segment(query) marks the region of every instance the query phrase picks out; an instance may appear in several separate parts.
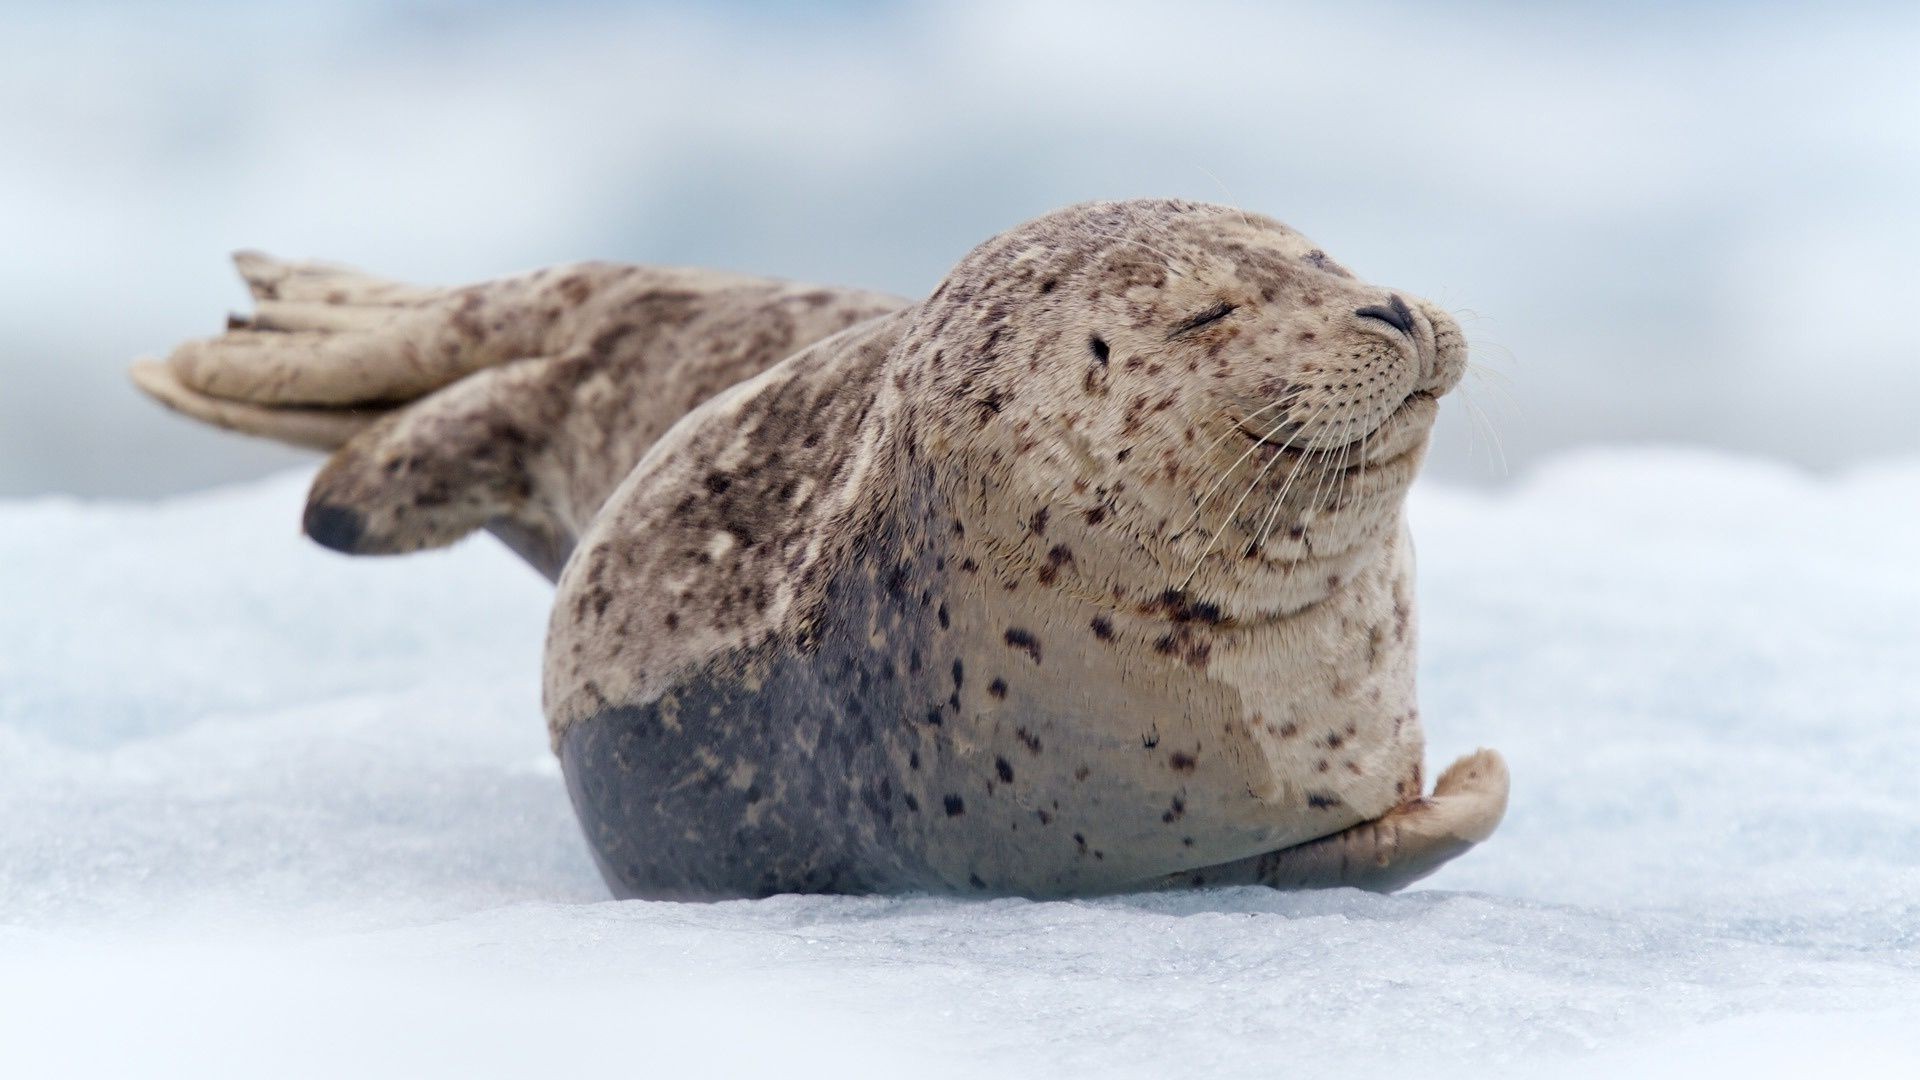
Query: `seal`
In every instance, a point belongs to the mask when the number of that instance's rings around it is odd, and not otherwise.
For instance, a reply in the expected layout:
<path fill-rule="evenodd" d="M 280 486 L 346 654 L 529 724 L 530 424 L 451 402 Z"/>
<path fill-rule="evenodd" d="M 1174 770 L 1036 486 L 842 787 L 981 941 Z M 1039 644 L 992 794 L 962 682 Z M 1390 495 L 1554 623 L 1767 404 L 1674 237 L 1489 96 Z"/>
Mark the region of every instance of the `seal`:
<path fill-rule="evenodd" d="M 414 290 L 328 267 L 241 257 L 260 311 L 134 376 L 154 396 L 205 421 L 338 449 L 315 481 L 304 524 L 321 544 L 358 554 L 418 550 L 487 526 L 558 581 L 545 658 L 544 707 L 573 801 L 603 875 L 619 896 L 710 898 L 778 893 L 931 891 L 1052 896 L 1209 884 L 1401 888 L 1490 835 L 1504 813 L 1509 780 L 1500 755 L 1484 749 L 1457 762 L 1423 795 L 1412 556 L 1402 511 L 1438 406 L 1465 369 L 1464 338 L 1443 310 L 1362 281 L 1279 221 L 1229 208 L 1167 199 L 1071 206 L 976 247 L 925 301 L 692 272 L 590 264 L 455 290 Z"/>

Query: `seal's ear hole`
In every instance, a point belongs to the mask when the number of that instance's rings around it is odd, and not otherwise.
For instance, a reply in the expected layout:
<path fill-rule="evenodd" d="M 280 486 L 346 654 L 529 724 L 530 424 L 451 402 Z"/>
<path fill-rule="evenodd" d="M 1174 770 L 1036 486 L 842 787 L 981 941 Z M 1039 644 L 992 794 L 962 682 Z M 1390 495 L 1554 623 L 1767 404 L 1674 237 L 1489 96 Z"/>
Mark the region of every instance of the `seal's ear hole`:
<path fill-rule="evenodd" d="M 1110 355 L 1110 348 L 1101 336 L 1096 335 L 1090 338 L 1089 347 L 1096 361 L 1103 366 L 1108 363 Z"/>

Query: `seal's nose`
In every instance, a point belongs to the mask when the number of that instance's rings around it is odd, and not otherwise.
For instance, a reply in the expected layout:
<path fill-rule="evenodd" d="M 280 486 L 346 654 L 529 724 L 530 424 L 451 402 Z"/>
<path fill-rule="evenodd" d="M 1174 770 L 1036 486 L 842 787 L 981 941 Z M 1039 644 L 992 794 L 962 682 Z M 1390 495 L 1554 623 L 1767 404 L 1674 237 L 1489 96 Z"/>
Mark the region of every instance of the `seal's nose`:
<path fill-rule="evenodd" d="M 1414 319 L 1411 311 L 1405 302 L 1397 295 L 1390 295 L 1386 305 L 1372 305 L 1356 309 L 1355 315 L 1361 318 L 1377 320 L 1391 326 L 1400 332 L 1410 337 L 1414 337 Z"/>

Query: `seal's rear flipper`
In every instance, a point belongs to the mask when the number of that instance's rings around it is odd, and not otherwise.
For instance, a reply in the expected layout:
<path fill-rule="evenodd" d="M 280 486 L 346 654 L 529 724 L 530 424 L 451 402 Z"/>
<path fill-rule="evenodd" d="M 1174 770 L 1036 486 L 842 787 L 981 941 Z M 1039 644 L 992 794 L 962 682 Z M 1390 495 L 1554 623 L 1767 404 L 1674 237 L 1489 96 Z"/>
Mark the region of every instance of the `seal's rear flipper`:
<path fill-rule="evenodd" d="M 1400 805 L 1382 817 L 1314 841 L 1230 863 L 1182 873 L 1162 880 L 1160 886 L 1260 884 L 1283 889 L 1350 887 L 1382 892 L 1394 891 L 1428 875 L 1491 835 L 1506 811 L 1510 775 L 1499 753 L 1483 748 L 1455 762 L 1439 777 L 1432 795 Z"/>
<path fill-rule="evenodd" d="M 128 374 L 139 389 L 169 409 L 211 425 L 304 448 L 329 451 L 339 447 L 390 411 L 381 407 L 305 407 L 264 405 L 215 397 L 183 384 L 169 364 L 152 360 L 140 360 L 131 367 Z"/>
<path fill-rule="evenodd" d="M 285 261 L 245 250 L 233 258 L 256 304 L 252 315 L 230 317 L 224 334 L 181 343 L 165 360 L 174 384 L 204 397 L 270 407 L 391 406 L 413 401 L 476 371 L 539 351 L 541 334 L 552 318 L 528 307 L 534 291 L 531 277 L 512 278 L 461 288 L 434 288 L 406 285 L 326 263 Z M 152 387 L 136 375 L 144 390 Z"/>
<path fill-rule="evenodd" d="M 549 384 L 552 361 L 530 357 L 476 374 L 391 414 L 350 439 L 332 455 L 313 481 L 303 522 L 304 532 L 321 545 L 349 554 L 398 554 L 448 545 L 478 529 L 488 528 L 551 579 L 571 552 L 576 528 L 563 490 L 551 490 L 543 478 L 559 475 L 548 465 L 550 412 L 565 401 Z"/>
<path fill-rule="evenodd" d="M 307 534 L 329 548 L 356 553 L 394 553 L 444 545 L 485 526 L 551 578 L 571 549 L 571 536 L 536 499 L 528 462 L 537 448 L 512 438 L 488 393 L 527 389 L 524 369 L 512 378 L 493 378 L 508 361 L 535 351 L 554 315 L 535 304 L 532 275 L 454 289 L 414 287 L 326 263 L 286 261 L 242 251 L 233 259 L 256 305 L 251 316 L 230 316 L 225 334 L 180 344 L 164 361 L 141 360 L 129 372 L 137 388 L 172 410 L 214 426 L 334 454 L 316 482 L 304 520 Z"/>

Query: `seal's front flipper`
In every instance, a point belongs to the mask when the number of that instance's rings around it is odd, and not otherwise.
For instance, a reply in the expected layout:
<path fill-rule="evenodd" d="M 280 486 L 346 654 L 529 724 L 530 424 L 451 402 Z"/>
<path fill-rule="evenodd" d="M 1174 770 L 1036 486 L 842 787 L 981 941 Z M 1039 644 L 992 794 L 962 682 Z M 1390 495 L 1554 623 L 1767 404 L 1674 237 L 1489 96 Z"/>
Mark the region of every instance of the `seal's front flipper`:
<path fill-rule="evenodd" d="M 1314 841 L 1230 863 L 1171 876 L 1158 883 L 1163 887 L 1198 883 L 1208 885 L 1259 884 L 1285 889 L 1352 887 L 1381 892 L 1392 892 L 1428 875 L 1491 835 L 1506 812 L 1510 778 L 1503 758 L 1495 751 L 1483 748 L 1455 762 L 1439 777 L 1432 795 L 1404 803 L 1381 817 Z"/>

